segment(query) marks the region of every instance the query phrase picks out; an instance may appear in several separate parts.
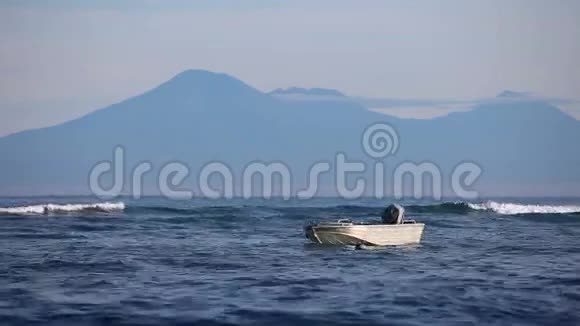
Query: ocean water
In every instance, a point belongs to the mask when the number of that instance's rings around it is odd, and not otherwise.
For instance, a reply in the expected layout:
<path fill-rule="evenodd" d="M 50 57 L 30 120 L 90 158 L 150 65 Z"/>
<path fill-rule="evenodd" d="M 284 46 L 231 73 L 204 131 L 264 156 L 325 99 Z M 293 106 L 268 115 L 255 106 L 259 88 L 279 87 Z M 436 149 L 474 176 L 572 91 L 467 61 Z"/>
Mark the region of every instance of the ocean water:
<path fill-rule="evenodd" d="M 302 227 L 310 221 L 349 217 L 358 220 L 376 219 L 389 201 L 370 199 L 352 201 L 330 198 L 305 201 L 288 200 L 173 201 L 159 198 L 121 199 L 107 203 L 91 198 L 0 198 L 0 325 L 298 325 L 378 325 L 471 324 L 580 325 L 580 200 L 528 199 L 436 203 L 403 201 L 409 217 L 427 224 L 421 245 L 361 249 L 310 244 L 303 234 Z"/>

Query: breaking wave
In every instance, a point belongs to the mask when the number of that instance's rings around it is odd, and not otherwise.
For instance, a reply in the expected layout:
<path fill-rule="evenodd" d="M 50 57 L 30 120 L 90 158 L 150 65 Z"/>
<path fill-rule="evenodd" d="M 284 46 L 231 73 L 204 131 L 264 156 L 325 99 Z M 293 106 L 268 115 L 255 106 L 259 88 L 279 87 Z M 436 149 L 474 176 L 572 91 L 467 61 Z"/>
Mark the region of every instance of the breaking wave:
<path fill-rule="evenodd" d="M 92 212 L 106 212 L 121 211 L 125 209 L 125 204 L 121 202 L 112 203 L 108 202 L 103 203 L 81 204 L 41 204 L 25 206 L 9 207 L 0 207 L 0 215 L 4 215 L 8 214 L 13 215 L 27 215 L 57 213 L 66 213 L 85 212 L 89 211 Z"/>
<path fill-rule="evenodd" d="M 549 205 L 527 204 L 523 204 L 503 202 L 488 201 L 481 203 L 459 202 L 449 202 L 431 205 L 410 205 L 406 207 L 409 212 L 416 213 L 436 213 L 459 214 L 466 214 L 472 212 L 483 211 L 487 211 L 502 215 L 542 214 L 580 214 L 580 206 L 572 205 Z"/>
<path fill-rule="evenodd" d="M 472 210 L 483 210 L 492 211 L 499 214 L 504 215 L 535 214 L 573 214 L 580 213 L 580 206 L 570 205 L 541 205 L 527 204 L 505 203 L 490 201 L 478 204 L 468 203 L 467 204 Z"/>

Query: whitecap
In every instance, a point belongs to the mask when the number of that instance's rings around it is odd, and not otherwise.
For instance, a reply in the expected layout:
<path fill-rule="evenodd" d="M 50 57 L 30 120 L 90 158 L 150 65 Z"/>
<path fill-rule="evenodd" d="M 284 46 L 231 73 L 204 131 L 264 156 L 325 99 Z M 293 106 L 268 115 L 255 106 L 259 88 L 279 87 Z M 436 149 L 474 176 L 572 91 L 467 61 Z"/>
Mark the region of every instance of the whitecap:
<path fill-rule="evenodd" d="M 24 206 L 8 207 L 0 207 L 0 214 L 9 214 L 20 215 L 37 214 L 56 213 L 60 212 L 64 213 L 68 213 L 86 211 L 101 211 L 106 212 L 121 211 L 125 209 L 125 204 L 122 202 L 105 202 L 103 203 L 79 204 L 41 204 Z"/>
<path fill-rule="evenodd" d="M 493 211 L 499 214 L 506 215 L 529 214 L 557 214 L 580 213 L 580 206 L 568 205 L 546 205 L 528 204 L 506 203 L 491 201 L 486 201 L 488 202 L 476 204 L 472 203 L 467 203 L 470 208 L 476 210 L 486 210 Z"/>

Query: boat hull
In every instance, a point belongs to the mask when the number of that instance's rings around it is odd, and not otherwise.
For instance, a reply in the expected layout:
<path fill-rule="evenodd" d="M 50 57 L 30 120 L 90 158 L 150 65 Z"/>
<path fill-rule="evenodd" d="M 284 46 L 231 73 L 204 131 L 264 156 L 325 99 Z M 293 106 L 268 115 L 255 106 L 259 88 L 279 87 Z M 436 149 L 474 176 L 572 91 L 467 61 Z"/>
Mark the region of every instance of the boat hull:
<path fill-rule="evenodd" d="M 328 226 L 326 225 L 310 225 L 305 228 L 306 237 L 316 243 L 338 245 L 368 245 L 377 246 L 400 245 L 420 243 L 425 225 L 422 223 L 414 223 L 412 224 L 382 225 L 384 224 L 368 225 Z"/>

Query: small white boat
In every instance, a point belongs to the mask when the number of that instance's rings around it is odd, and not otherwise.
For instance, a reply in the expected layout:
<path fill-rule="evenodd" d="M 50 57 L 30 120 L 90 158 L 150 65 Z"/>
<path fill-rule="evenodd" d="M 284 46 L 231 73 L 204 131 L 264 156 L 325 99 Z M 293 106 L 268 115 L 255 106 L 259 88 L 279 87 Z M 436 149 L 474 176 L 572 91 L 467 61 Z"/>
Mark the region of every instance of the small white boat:
<path fill-rule="evenodd" d="M 404 209 L 398 205 L 390 205 L 384 212 L 380 222 L 354 222 L 347 219 L 343 219 L 333 222 L 327 222 L 315 223 L 308 225 L 304 228 L 306 237 L 315 243 L 339 245 L 351 245 L 358 246 L 362 245 L 371 246 L 402 245 L 420 243 L 425 225 L 412 220 L 404 220 Z"/>

